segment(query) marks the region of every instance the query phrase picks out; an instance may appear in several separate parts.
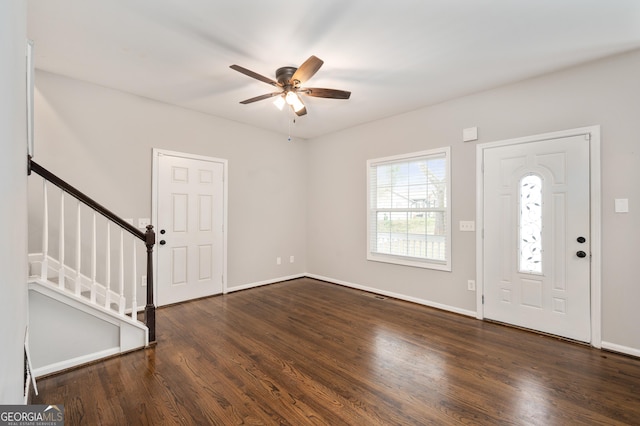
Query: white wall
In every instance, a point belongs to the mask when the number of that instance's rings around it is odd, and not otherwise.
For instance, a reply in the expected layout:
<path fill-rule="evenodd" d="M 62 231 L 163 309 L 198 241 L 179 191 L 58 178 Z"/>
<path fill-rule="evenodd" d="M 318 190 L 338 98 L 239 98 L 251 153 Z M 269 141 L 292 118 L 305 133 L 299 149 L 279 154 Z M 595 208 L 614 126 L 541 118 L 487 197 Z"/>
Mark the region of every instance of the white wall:
<path fill-rule="evenodd" d="M 75 80 L 44 72 L 36 72 L 36 122 L 35 160 L 123 218 L 151 218 L 151 181 L 152 147 L 227 159 L 229 163 L 228 275 L 227 283 L 229 289 L 302 273 L 306 270 L 306 194 L 306 144 L 299 142 L 289 142 L 285 136 Z M 39 251 L 40 238 L 30 238 L 30 251 Z M 288 263 L 289 255 L 295 255 L 295 264 Z M 276 265 L 276 256 L 283 257 L 282 265 Z"/>
<path fill-rule="evenodd" d="M 150 217 L 151 147 L 155 147 L 229 159 L 229 287 L 235 287 L 305 272 L 331 279 L 401 295 L 465 313 L 475 312 L 475 293 L 466 290 L 467 280 L 475 277 L 475 234 L 456 231 L 459 220 L 475 220 L 475 143 L 461 143 L 462 128 L 478 125 L 481 143 L 598 124 L 602 126 L 603 273 L 602 318 L 603 345 L 633 353 L 640 351 L 640 335 L 632 328 L 640 322 L 640 312 L 635 305 L 640 296 L 638 281 L 632 271 L 640 229 L 637 183 L 640 179 L 638 139 L 634 126 L 640 110 L 640 84 L 636 84 L 640 62 L 638 51 L 473 95 L 308 141 L 289 143 L 284 136 L 47 73 L 37 73 L 36 159 L 124 217 Z M 453 272 L 441 272 L 366 261 L 366 203 L 365 160 L 442 146 L 452 146 Z M 630 198 L 630 214 L 613 214 L 613 198 Z M 288 255 L 296 255 L 296 264 L 287 264 Z M 275 265 L 276 255 L 286 261 L 279 267 Z"/>
<path fill-rule="evenodd" d="M 640 135 L 636 126 L 640 115 L 640 50 L 630 53 L 473 95 L 315 139 L 309 142 L 308 273 L 447 306 L 455 310 L 475 311 L 475 293 L 466 290 L 467 280 L 475 277 L 475 233 L 464 233 L 457 230 L 459 220 L 475 220 L 475 143 L 462 143 L 462 128 L 478 126 L 480 143 L 507 139 L 598 124 L 602 126 L 602 252 L 602 333 L 603 345 L 638 355 L 640 351 L 640 333 L 636 330 L 640 320 L 640 280 L 633 266 L 638 260 L 637 243 L 640 239 Z M 366 261 L 366 176 L 365 163 L 367 159 L 417 151 L 443 146 L 452 146 L 452 181 L 453 256 L 451 273 Z M 614 198 L 629 198 L 630 214 L 614 214 Z"/>
<path fill-rule="evenodd" d="M 26 253 L 27 227 L 26 150 L 26 62 L 25 58 L 26 46 L 26 3 L 21 1 L 2 1 L 0 5 L 0 56 L 2 60 L 0 67 L 0 143 L 2 155 L 0 155 L 0 197 L 2 204 L 0 211 L 0 269 L 1 276 L 0 293 L 0 404 L 18 404 L 23 402 L 24 346 L 25 331 L 27 322 L 27 276 Z"/>

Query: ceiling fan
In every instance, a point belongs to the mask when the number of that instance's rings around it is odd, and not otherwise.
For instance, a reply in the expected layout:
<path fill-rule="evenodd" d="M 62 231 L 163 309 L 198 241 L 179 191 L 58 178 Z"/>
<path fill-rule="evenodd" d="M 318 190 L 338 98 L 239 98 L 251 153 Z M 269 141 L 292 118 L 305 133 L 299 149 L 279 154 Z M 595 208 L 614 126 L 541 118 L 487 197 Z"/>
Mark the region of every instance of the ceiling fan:
<path fill-rule="evenodd" d="M 307 110 L 300 96 L 302 94 L 315 97 L 337 99 L 349 99 L 351 92 L 341 90 L 321 88 L 304 88 L 300 86 L 312 77 L 319 69 L 324 64 L 322 60 L 312 55 L 299 68 L 291 67 L 281 67 L 276 70 L 276 80 L 269 78 L 237 65 L 231 65 L 230 68 L 235 70 L 248 76 L 279 88 L 281 90 L 251 98 L 240 102 L 242 104 L 247 104 L 277 96 L 279 96 L 274 103 L 280 110 L 287 103 L 298 116 L 302 116 L 306 114 Z"/>

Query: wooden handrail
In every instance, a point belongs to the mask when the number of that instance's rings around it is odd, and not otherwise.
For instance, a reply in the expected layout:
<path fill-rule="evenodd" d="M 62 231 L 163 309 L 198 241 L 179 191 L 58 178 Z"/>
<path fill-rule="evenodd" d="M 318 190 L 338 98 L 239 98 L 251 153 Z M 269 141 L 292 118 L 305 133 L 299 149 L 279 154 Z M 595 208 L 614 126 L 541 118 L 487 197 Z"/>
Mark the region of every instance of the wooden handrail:
<path fill-rule="evenodd" d="M 142 232 L 133 225 L 129 223 L 97 202 L 40 165 L 31 159 L 30 160 L 30 171 L 34 172 L 61 189 L 95 210 L 139 239 L 146 243 L 147 238 L 145 232 Z"/>
<path fill-rule="evenodd" d="M 71 195 L 125 230 L 137 238 L 143 241 L 147 249 L 146 304 L 144 314 L 144 322 L 149 331 L 149 344 L 155 343 L 156 339 L 155 326 L 155 311 L 153 285 L 153 249 L 156 239 L 155 233 L 152 225 L 148 225 L 145 232 L 143 232 L 71 185 L 34 161 L 28 155 L 28 175 L 33 171 L 44 179 L 59 187 L 63 191 Z M 132 316 L 136 313 L 132 312 Z"/>

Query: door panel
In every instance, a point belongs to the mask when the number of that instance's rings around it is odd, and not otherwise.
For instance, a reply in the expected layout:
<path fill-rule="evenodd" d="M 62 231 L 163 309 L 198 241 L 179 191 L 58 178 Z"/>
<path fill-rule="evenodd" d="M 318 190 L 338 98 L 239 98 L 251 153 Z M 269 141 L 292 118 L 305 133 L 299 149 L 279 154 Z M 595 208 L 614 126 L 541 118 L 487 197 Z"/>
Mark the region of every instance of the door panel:
<path fill-rule="evenodd" d="M 224 244 L 223 240 L 224 184 L 223 180 L 224 170 L 224 163 L 163 154 L 159 154 L 158 159 L 157 220 L 158 240 L 165 242 L 158 245 L 158 304 L 163 305 L 221 293 L 223 289 Z"/>
<path fill-rule="evenodd" d="M 589 253 L 590 206 L 589 193 L 589 140 L 584 135 L 484 149 L 484 237 L 483 241 L 484 263 L 484 317 L 586 342 L 590 341 L 590 257 L 579 258 L 576 253 L 580 250 Z M 576 240 L 579 236 L 586 238 L 582 244 Z"/>

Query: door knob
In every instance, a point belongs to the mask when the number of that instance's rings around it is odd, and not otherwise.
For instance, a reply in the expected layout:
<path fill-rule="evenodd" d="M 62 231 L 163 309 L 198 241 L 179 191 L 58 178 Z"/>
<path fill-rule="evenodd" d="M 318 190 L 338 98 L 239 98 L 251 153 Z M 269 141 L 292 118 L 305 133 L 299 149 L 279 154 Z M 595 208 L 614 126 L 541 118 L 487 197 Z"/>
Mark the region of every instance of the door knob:
<path fill-rule="evenodd" d="M 576 253 L 577 257 L 582 258 L 586 257 L 588 255 L 583 251 L 579 251 Z M 162 245 L 162 242 L 161 243 Z"/>
<path fill-rule="evenodd" d="M 583 237 L 581 236 L 577 238 L 577 242 L 582 244 L 583 243 L 587 242 L 585 241 L 587 240 Z"/>
<path fill-rule="evenodd" d="M 160 234 L 165 234 L 166 231 L 163 229 L 161 231 L 160 229 Z M 581 236 L 580 238 L 582 238 Z"/>
<path fill-rule="evenodd" d="M 165 245 L 166 243 L 166 241 L 164 240 L 160 240 L 159 244 L 161 245 Z"/>

